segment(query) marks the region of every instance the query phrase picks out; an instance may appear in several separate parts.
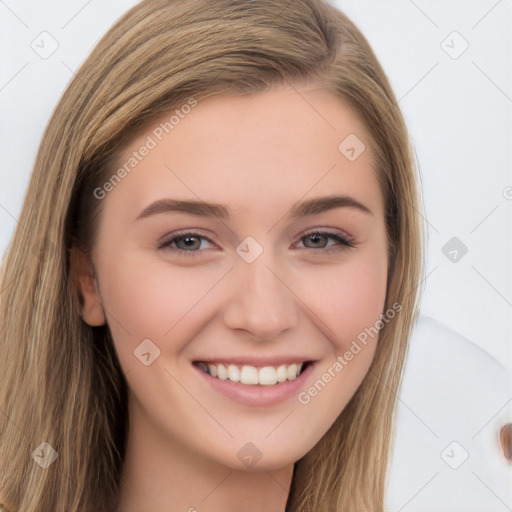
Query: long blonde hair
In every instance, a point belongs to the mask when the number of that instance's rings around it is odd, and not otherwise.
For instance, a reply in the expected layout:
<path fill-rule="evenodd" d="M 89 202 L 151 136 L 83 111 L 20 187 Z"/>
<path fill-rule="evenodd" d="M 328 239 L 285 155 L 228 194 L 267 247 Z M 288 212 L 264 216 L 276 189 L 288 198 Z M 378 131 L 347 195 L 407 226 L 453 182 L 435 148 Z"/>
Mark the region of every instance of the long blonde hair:
<path fill-rule="evenodd" d="M 402 311 L 380 331 L 377 351 L 367 376 L 330 430 L 308 454 L 296 463 L 288 503 L 293 512 L 384 511 L 387 465 L 394 429 L 394 411 L 412 326 L 417 316 L 423 270 L 421 208 L 414 163 L 405 124 L 387 78 L 365 38 L 343 13 L 321 0 L 296 0 L 288 5 L 272 0 L 145 0 L 126 13 L 101 40 L 66 89 L 43 136 L 17 226 L 4 260 L 0 310 L 1 342 L 0 375 L 0 488 L 15 512 L 59 512 L 112 511 L 116 509 L 127 431 L 127 385 L 116 356 L 108 326 L 90 328 L 79 316 L 82 301 L 76 286 L 72 256 L 74 248 L 89 250 L 93 246 L 102 204 L 92 192 L 112 175 L 112 164 L 120 147 L 153 118 L 193 98 L 199 100 L 217 94 L 254 94 L 275 86 L 315 81 L 333 92 L 357 112 L 368 130 L 375 153 L 378 178 L 385 200 L 389 261 L 386 309 L 398 303 Z M 30 455 L 45 441 L 58 455 L 57 462 L 44 469 Z"/>

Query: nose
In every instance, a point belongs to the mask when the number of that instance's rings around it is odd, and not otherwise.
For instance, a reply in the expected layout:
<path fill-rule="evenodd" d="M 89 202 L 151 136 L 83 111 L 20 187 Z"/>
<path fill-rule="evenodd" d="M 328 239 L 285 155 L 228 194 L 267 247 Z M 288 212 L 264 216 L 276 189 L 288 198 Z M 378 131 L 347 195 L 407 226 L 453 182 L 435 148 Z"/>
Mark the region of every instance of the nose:
<path fill-rule="evenodd" d="M 299 313 L 297 299 L 286 281 L 275 268 L 269 258 L 264 257 L 265 252 L 250 264 L 242 260 L 237 263 L 237 268 L 230 275 L 228 286 L 230 293 L 224 312 L 224 323 L 228 328 L 244 330 L 260 341 L 275 339 L 283 332 L 293 328 L 298 323 Z"/>

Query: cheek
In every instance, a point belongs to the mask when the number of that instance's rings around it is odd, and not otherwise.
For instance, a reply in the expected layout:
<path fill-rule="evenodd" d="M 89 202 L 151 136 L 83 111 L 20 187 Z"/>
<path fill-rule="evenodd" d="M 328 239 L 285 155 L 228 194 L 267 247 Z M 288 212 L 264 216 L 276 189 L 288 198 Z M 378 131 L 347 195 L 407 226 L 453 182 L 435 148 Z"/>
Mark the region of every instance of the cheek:
<path fill-rule="evenodd" d="M 306 279 L 301 277 L 302 288 L 299 293 L 306 297 L 308 305 L 322 322 L 326 329 L 326 333 L 337 353 L 347 350 L 352 340 L 376 323 L 384 309 L 387 279 L 387 262 L 380 252 L 369 252 L 340 265 L 328 268 L 319 268 Z"/>
<path fill-rule="evenodd" d="M 317 288 L 317 293 L 309 293 L 311 308 L 322 322 L 325 327 L 324 331 L 330 342 L 329 354 L 316 369 L 313 377 L 297 398 L 304 423 L 312 434 L 327 430 L 336 419 L 364 380 L 376 352 L 379 330 L 375 328 L 383 312 L 386 293 L 387 269 L 387 261 L 377 252 L 354 261 L 344 267 L 340 266 L 335 274 L 324 269 L 316 275 L 316 282 L 325 284 L 321 289 Z"/>
<path fill-rule="evenodd" d="M 220 268 L 172 267 L 167 263 L 148 261 L 134 257 L 127 257 L 122 260 L 118 260 L 115 265 L 106 265 L 101 280 L 102 286 L 102 298 L 107 314 L 107 318 L 120 358 L 131 366 L 133 350 L 145 339 L 152 339 L 158 346 L 171 340 L 173 349 L 177 353 L 187 342 L 182 333 L 183 328 L 188 326 L 199 310 L 205 321 L 209 311 L 204 310 L 204 299 L 214 288 L 225 272 Z"/>
<path fill-rule="evenodd" d="M 346 326 L 347 332 L 351 338 L 355 337 L 366 328 L 373 326 L 383 311 L 386 293 L 387 268 L 376 261 L 374 265 L 365 265 L 364 263 L 356 266 L 344 278 L 338 293 L 340 313 L 343 315 L 341 319 L 341 324 Z"/>

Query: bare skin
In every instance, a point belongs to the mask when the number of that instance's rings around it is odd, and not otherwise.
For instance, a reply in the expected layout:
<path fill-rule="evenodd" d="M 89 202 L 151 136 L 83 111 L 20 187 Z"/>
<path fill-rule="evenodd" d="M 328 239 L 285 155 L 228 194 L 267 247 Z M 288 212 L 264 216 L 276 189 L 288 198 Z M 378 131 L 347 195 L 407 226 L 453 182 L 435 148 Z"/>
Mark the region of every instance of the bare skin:
<path fill-rule="evenodd" d="M 372 361 L 377 344 L 377 336 L 337 370 L 332 366 L 364 329 L 373 326 L 383 312 L 386 290 L 387 260 L 384 206 L 368 136 L 360 119 L 336 97 L 323 89 L 285 87 L 248 97 L 215 97 L 201 102 L 159 141 L 153 132 L 168 115 L 158 119 L 126 147 L 118 161 L 119 168 L 152 137 L 157 143 L 127 176 L 105 195 L 98 238 L 90 260 L 82 258 L 83 319 L 92 326 L 108 323 L 129 388 L 130 431 L 118 512 L 178 512 L 284 511 L 295 463 L 323 437 L 360 385 Z M 257 367 L 307 362 L 298 387 L 267 405 L 221 392 L 215 385 L 221 380 L 205 373 L 197 362 L 223 362 L 247 364 Z M 151 203 L 166 198 L 224 204 L 233 211 L 225 218 L 170 211 L 138 217 Z M 288 214 L 296 203 L 332 196 L 348 196 L 370 210 L 344 205 L 290 219 Z M 352 133 L 367 146 L 352 162 L 337 146 Z M 328 372 L 331 377 L 321 391 L 307 391 Z M 249 388 L 282 389 L 292 381 Z M 136 354 L 144 339 L 143 349 L 146 366 Z M 224 386 L 244 387 L 225 380 Z"/>

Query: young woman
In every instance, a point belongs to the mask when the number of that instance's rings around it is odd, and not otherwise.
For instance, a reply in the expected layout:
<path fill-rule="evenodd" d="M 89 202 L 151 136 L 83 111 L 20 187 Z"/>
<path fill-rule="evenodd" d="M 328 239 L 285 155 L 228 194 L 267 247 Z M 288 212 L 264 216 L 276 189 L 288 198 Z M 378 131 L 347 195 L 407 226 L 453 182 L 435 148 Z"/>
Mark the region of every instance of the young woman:
<path fill-rule="evenodd" d="M 134 6 L 101 40 L 64 93 L 44 135 L 18 224 L 3 264 L 1 305 L 0 420 L 0 488 L 9 512 L 161 511 L 383 511 L 395 405 L 410 333 L 417 315 L 422 267 L 420 202 L 406 128 L 387 79 L 363 35 L 339 10 L 319 0 L 300 0 L 289 5 L 267 0 L 245 2 L 222 0 L 149 0 Z"/>

